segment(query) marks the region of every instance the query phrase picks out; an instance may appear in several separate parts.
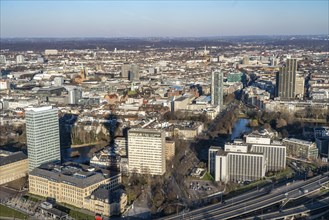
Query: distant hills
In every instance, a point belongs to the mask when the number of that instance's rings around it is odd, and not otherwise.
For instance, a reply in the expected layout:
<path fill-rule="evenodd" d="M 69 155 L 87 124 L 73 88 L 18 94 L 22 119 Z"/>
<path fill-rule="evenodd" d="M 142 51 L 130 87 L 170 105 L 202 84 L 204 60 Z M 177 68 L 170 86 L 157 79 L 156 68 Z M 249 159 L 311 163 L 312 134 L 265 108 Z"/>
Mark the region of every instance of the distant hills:
<path fill-rule="evenodd" d="M 277 35 L 273 36 L 261 35 L 257 35 L 253 36 L 234 36 L 212 37 L 158 37 L 136 38 L 0 38 L 0 50 L 7 49 L 11 51 L 25 51 L 29 50 L 38 51 L 43 51 L 46 49 L 91 49 L 104 48 L 108 50 L 120 49 L 131 50 L 146 48 L 174 48 L 193 47 L 195 48 L 207 46 L 226 46 L 242 44 L 257 44 L 279 46 L 293 46 L 297 48 L 308 47 L 322 51 L 329 51 L 329 37 L 326 35 L 307 35 L 302 36 L 298 35 L 284 36 Z"/>

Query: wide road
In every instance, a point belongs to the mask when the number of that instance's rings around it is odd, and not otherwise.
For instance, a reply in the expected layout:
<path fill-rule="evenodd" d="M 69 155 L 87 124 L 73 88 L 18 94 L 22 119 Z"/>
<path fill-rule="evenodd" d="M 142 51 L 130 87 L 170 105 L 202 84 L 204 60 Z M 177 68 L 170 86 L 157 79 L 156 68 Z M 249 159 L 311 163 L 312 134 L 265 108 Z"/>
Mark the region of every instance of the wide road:
<path fill-rule="evenodd" d="M 329 197 L 326 197 L 326 198 L 304 205 L 297 206 L 292 208 L 282 210 L 261 215 L 257 216 L 258 217 L 247 218 L 245 219 L 252 220 L 256 218 L 259 219 L 272 219 L 270 220 L 278 219 L 282 219 L 286 217 L 291 217 L 302 213 L 306 213 L 312 211 L 320 209 L 327 207 L 329 207 Z"/>
<path fill-rule="evenodd" d="M 305 195 L 304 192 L 311 192 L 320 188 L 323 183 L 329 182 L 329 172 L 325 173 L 325 174 L 317 176 L 305 181 L 301 181 L 290 184 L 292 185 L 280 187 L 275 189 L 269 194 L 265 193 L 262 195 L 256 195 L 260 192 L 254 191 L 248 194 L 249 199 L 243 201 L 238 198 L 233 198 L 233 202 L 227 200 L 225 204 L 217 204 L 205 207 L 191 211 L 186 213 L 173 216 L 169 216 L 164 219 L 187 219 L 192 218 L 193 220 L 200 219 L 227 219 L 235 217 L 261 209 L 273 204 L 275 204 L 288 199 L 295 199 Z"/>

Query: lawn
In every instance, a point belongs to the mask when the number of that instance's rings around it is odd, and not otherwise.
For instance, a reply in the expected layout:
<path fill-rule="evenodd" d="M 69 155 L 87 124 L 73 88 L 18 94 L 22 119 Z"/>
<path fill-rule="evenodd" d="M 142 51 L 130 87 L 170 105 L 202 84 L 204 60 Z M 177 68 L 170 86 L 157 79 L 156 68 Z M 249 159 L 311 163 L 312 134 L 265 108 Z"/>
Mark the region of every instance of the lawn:
<path fill-rule="evenodd" d="M 84 213 L 82 213 L 78 211 L 71 209 L 69 212 L 69 216 L 75 218 L 75 219 L 88 220 L 94 220 L 95 218 L 94 216 L 88 215 Z"/>
<path fill-rule="evenodd" d="M 5 217 L 13 217 L 21 219 L 26 219 L 29 217 L 23 213 L 20 212 L 15 210 L 2 205 L 0 205 L 0 216 Z"/>
<path fill-rule="evenodd" d="M 204 180 L 213 181 L 214 179 L 207 171 L 202 179 Z"/>

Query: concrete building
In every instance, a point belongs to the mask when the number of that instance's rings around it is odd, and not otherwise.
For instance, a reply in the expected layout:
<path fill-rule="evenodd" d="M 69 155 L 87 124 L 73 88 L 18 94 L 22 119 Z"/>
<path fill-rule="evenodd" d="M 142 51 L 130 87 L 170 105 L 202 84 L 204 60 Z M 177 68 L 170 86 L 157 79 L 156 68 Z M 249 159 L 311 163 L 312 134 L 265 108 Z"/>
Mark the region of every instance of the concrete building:
<path fill-rule="evenodd" d="M 248 148 L 249 148 L 247 144 L 235 143 L 225 143 L 224 147 L 224 151 L 227 152 L 237 152 L 246 153 L 248 152 Z"/>
<path fill-rule="evenodd" d="M 280 70 L 277 76 L 277 96 L 284 100 L 285 99 L 293 99 L 298 97 L 302 97 L 304 94 L 304 80 L 303 76 L 301 76 L 297 75 L 297 59 L 287 59 L 286 64 L 286 66 L 280 68 Z"/>
<path fill-rule="evenodd" d="M 16 62 L 17 64 L 21 64 L 24 63 L 25 59 L 24 61 L 24 56 L 22 55 L 17 55 L 16 58 Z"/>
<path fill-rule="evenodd" d="M 64 78 L 60 76 L 56 76 L 55 78 L 54 76 L 54 80 L 53 83 L 54 81 L 54 86 L 58 86 L 59 87 L 63 85 L 64 83 Z"/>
<path fill-rule="evenodd" d="M 90 160 L 90 165 L 97 167 L 103 168 L 120 171 L 120 156 L 106 149 L 103 150 L 95 153 L 94 153 Z"/>
<path fill-rule="evenodd" d="M 10 89 L 10 84 L 9 80 L 2 80 L 1 78 L 0 83 L 0 90 L 6 90 Z"/>
<path fill-rule="evenodd" d="M 216 106 L 220 106 L 221 109 L 223 105 L 223 73 L 218 71 L 214 71 L 215 72 L 212 72 L 211 90 L 211 104 Z"/>
<path fill-rule="evenodd" d="M 165 145 L 165 150 L 166 160 L 172 160 L 174 158 L 175 154 L 175 141 L 170 141 L 166 140 Z"/>
<path fill-rule="evenodd" d="M 251 148 L 251 152 L 264 154 L 264 155 L 267 160 L 267 171 L 278 171 L 282 170 L 286 168 L 286 147 L 282 145 L 277 145 L 273 144 L 269 145 L 257 144 L 253 144 Z"/>
<path fill-rule="evenodd" d="M 295 97 L 301 99 L 304 97 L 304 93 L 305 89 L 304 90 L 305 84 L 305 80 L 303 75 L 301 75 L 297 74 L 296 76 L 295 93 Z"/>
<path fill-rule="evenodd" d="M 215 176 L 215 171 L 216 169 L 215 170 L 216 162 L 216 156 L 219 150 L 221 150 L 221 147 L 217 146 L 211 146 L 208 151 L 208 171 L 214 178 Z"/>
<path fill-rule="evenodd" d="M 23 177 L 27 176 L 28 170 L 28 160 L 26 155 L 22 152 L 21 151 L 17 152 L 10 152 L 2 150 L 0 150 L 0 185 L 10 182 Z"/>
<path fill-rule="evenodd" d="M 184 110 L 186 110 L 190 101 L 189 97 L 183 96 L 180 97 L 174 100 L 173 105 L 173 111 Z"/>
<path fill-rule="evenodd" d="M 119 188 L 121 181 L 121 173 L 79 164 L 70 162 L 60 165 L 48 164 L 42 165 L 34 169 L 29 174 L 29 192 L 36 195 L 53 198 L 58 202 L 65 203 L 77 207 L 82 208 L 104 215 L 110 216 L 121 212 L 127 201 L 125 195 L 114 202 L 111 197 L 115 195 L 115 191 Z M 110 205 L 113 203 L 120 203 L 119 208 L 113 209 L 119 205 L 117 205 L 111 208 Z"/>
<path fill-rule="evenodd" d="M 329 136 L 322 136 L 324 137 L 320 137 L 316 138 L 316 143 L 319 153 L 321 157 L 328 158 L 329 160 Z"/>
<path fill-rule="evenodd" d="M 6 64 L 6 56 L 4 55 L 0 55 L 0 64 Z"/>
<path fill-rule="evenodd" d="M 45 107 L 29 108 L 26 109 L 26 122 L 27 144 L 28 156 L 29 168 L 29 172 L 42 164 L 61 160 L 60 153 L 59 121 L 58 120 L 58 110 L 49 106 L 43 106 Z"/>
<path fill-rule="evenodd" d="M 79 101 L 82 97 L 82 92 L 79 88 L 75 88 L 71 90 L 69 90 L 68 99 L 68 104 L 72 104 L 74 105 L 79 104 Z"/>
<path fill-rule="evenodd" d="M 136 173 L 156 175 L 163 175 L 166 170 L 165 145 L 165 132 L 160 130 L 152 129 L 130 129 L 128 132 L 128 157 L 129 173 Z"/>
<path fill-rule="evenodd" d="M 139 68 L 137 64 L 133 64 L 125 63 L 122 66 L 121 73 L 121 77 L 126 78 L 131 81 L 134 81 L 139 80 Z"/>
<path fill-rule="evenodd" d="M 248 144 L 259 144 L 270 145 L 271 143 L 271 136 L 265 133 L 254 132 L 246 135 L 244 135 L 245 141 Z"/>
<path fill-rule="evenodd" d="M 286 147 L 288 156 L 291 156 L 304 159 L 316 159 L 318 156 L 318 148 L 317 148 L 315 143 L 299 139 L 291 138 L 285 138 L 284 140 L 283 138 L 283 143 Z"/>
<path fill-rule="evenodd" d="M 265 177 L 266 167 L 267 162 L 265 157 L 263 154 L 251 153 L 226 152 L 220 152 L 220 150 L 216 156 L 215 163 L 215 181 L 229 182 L 229 181 L 233 182 L 254 181 Z"/>
<path fill-rule="evenodd" d="M 45 51 L 45 55 L 58 55 L 58 50 L 52 49 L 46 49 Z"/>
<path fill-rule="evenodd" d="M 117 148 L 119 152 L 120 156 L 127 156 L 128 146 L 128 142 L 126 137 L 116 137 L 114 140 L 115 145 Z"/>

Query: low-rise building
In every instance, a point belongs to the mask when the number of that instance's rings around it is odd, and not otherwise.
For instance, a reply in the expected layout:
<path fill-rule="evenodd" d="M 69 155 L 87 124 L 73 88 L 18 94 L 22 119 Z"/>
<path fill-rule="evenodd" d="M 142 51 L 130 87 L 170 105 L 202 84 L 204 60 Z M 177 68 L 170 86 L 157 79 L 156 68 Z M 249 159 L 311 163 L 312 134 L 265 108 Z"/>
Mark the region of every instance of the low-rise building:
<path fill-rule="evenodd" d="M 127 204 L 127 196 L 124 192 L 123 190 L 118 190 L 114 192 L 108 189 L 100 187 L 93 191 L 91 195 L 84 199 L 84 205 L 85 209 L 89 210 L 97 214 L 106 215 L 106 216 L 119 215 L 124 212 L 125 208 Z"/>
<path fill-rule="evenodd" d="M 28 172 L 28 162 L 27 155 L 20 151 L 18 152 L 10 152 L 8 151 L 0 150 L 0 185 L 7 183 L 26 176 Z"/>
<path fill-rule="evenodd" d="M 318 156 L 318 149 L 315 144 L 314 142 L 307 141 L 299 139 L 291 138 L 285 138 L 284 140 L 283 138 L 283 143 L 286 147 L 288 156 L 291 156 L 304 159 L 316 159 Z"/>
<path fill-rule="evenodd" d="M 76 207 L 83 208 L 93 211 L 96 209 L 97 203 L 88 202 L 87 198 L 91 196 L 94 191 L 99 188 L 104 188 L 113 192 L 119 188 L 121 181 L 121 173 L 76 163 L 69 162 L 61 165 L 51 164 L 44 164 L 32 170 L 29 175 L 29 192 L 36 195 L 53 198 L 58 202 L 65 203 Z M 100 214 L 110 215 L 107 209 L 104 209 L 104 213 Z M 111 194 L 107 194 L 110 200 Z"/>

